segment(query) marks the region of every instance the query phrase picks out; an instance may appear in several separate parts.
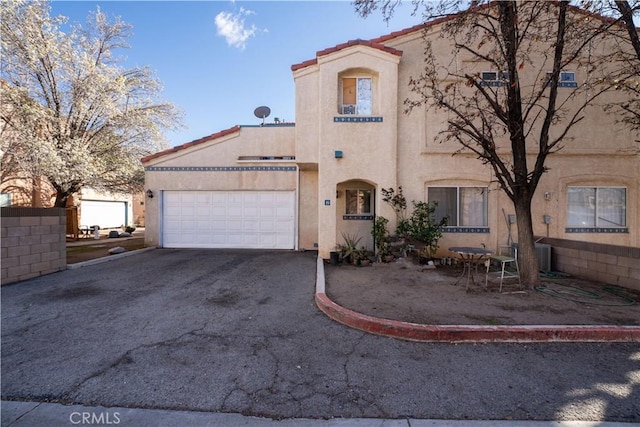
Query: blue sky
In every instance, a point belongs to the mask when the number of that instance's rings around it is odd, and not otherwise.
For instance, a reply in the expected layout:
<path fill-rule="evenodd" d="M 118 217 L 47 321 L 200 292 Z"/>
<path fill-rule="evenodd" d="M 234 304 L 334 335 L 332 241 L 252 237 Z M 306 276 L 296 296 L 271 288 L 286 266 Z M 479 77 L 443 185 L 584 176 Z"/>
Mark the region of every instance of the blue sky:
<path fill-rule="evenodd" d="M 66 15 L 71 22 L 84 23 L 88 14 L 98 6 L 110 17 L 120 16 L 123 21 L 133 25 L 133 35 L 129 40 L 130 48 L 122 53 L 127 57 L 125 66 L 149 66 L 164 85 L 163 97 L 183 111 L 185 128 L 166 134 L 170 146 L 182 144 L 236 125 L 254 125 L 262 122 L 252 114 L 257 106 L 265 105 L 271 108 L 270 122 L 276 117 L 283 121 L 295 121 L 294 106 L 294 85 L 290 66 L 314 58 L 317 51 L 357 38 L 369 39 L 421 23 L 420 16 L 411 16 L 412 6 L 404 3 L 387 26 L 379 13 L 366 18 L 359 17 L 350 1 L 57 1 L 52 2 L 52 15 Z"/>

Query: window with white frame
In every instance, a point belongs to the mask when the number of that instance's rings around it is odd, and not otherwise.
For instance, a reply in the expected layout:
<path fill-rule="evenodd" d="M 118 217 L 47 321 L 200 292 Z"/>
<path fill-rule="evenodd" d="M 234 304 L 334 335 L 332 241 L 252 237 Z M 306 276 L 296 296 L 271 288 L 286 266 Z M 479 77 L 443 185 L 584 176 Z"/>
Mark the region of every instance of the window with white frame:
<path fill-rule="evenodd" d="M 481 74 L 481 86 L 502 86 L 504 83 L 509 81 L 509 71 L 482 71 Z"/>
<path fill-rule="evenodd" d="M 436 223 L 446 218 L 446 226 L 457 227 L 488 227 L 488 189 L 485 187 L 428 187 L 428 202 L 437 202 L 437 206 L 434 213 Z"/>
<path fill-rule="evenodd" d="M 558 82 L 558 87 L 577 87 L 577 84 L 575 76 L 575 72 L 571 71 L 564 71 L 564 70 L 560 72 Z M 551 82 L 552 72 L 546 72 L 547 85 Z"/>
<path fill-rule="evenodd" d="M 568 82 L 575 82 L 575 73 L 571 71 L 561 71 L 559 80 L 561 83 Z"/>
<path fill-rule="evenodd" d="M 357 189 L 347 189 L 345 193 L 346 195 L 346 215 L 371 215 L 371 200 L 372 192 L 371 190 Z"/>
<path fill-rule="evenodd" d="M 567 226 L 571 228 L 626 228 L 626 188 L 620 187 L 568 187 L 567 196 Z"/>
<path fill-rule="evenodd" d="M 372 77 L 345 77 L 340 80 L 341 88 L 340 92 L 341 96 L 339 114 L 360 115 L 372 115 Z"/>

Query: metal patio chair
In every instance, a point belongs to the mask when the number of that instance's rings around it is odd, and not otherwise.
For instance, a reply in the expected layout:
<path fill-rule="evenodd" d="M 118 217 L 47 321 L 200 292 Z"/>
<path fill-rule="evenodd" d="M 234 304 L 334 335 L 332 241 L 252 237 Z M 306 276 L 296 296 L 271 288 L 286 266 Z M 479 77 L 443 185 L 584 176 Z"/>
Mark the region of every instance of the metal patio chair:
<path fill-rule="evenodd" d="M 500 285 L 499 292 L 502 292 L 503 283 L 505 278 L 518 278 L 518 285 L 521 286 L 518 262 L 517 246 L 501 246 L 497 254 L 489 256 L 486 266 L 485 289 L 487 285 L 489 274 L 500 275 Z M 490 272 L 492 262 L 500 265 L 500 271 Z M 515 265 L 515 271 L 507 269 L 507 264 L 511 265 Z"/>

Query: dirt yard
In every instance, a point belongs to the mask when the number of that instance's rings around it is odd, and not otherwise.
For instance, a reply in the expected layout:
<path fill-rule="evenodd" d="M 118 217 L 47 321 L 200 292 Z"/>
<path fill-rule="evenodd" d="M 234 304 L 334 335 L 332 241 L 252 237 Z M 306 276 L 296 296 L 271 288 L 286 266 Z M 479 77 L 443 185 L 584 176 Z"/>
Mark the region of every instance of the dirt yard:
<path fill-rule="evenodd" d="M 137 236 L 130 238 L 102 238 L 99 240 L 90 240 L 67 243 L 67 264 L 73 264 L 103 257 L 110 256 L 109 249 L 119 246 L 124 248 L 127 251 L 131 251 L 144 248 L 144 236 Z"/>
<path fill-rule="evenodd" d="M 498 293 L 499 281 L 490 278 L 488 290 L 484 289 L 485 274 L 477 273 L 476 280 L 481 286 L 472 284 L 465 291 L 465 279 L 454 285 L 461 273 L 461 267 L 438 265 L 434 270 L 407 262 L 393 262 L 361 267 L 325 264 L 327 296 L 340 305 L 361 313 L 377 317 L 423 324 L 535 325 L 640 325 L 640 293 L 633 291 L 569 277 L 563 278 L 543 279 L 544 289 L 520 291 L 514 279 L 506 280 L 502 293 Z"/>

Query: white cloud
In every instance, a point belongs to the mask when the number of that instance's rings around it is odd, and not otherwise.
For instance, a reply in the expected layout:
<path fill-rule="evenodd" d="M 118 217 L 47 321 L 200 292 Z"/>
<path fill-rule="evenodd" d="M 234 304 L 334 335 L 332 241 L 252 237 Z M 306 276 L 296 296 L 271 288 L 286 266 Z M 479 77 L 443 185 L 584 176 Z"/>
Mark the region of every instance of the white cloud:
<path fill-rule="evenodd" d="M 217 28 L 217 34 L 224 37 L 226 40 L 228 45 L 234 47 L 241 49 L 245 49 L 247 40 L 255 35 L 258 30 L 256 26 L 252 25 L 248 27 L 245 25 L 244 16 L 252 15 L 256 14 L 253 11 L 245 9 L 241 7 L 238 13 L 234 14 L 230 12 L 220 12 L 215 18 L 215 24 Z"/>

